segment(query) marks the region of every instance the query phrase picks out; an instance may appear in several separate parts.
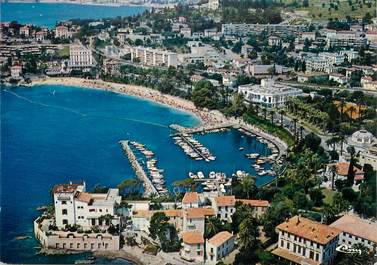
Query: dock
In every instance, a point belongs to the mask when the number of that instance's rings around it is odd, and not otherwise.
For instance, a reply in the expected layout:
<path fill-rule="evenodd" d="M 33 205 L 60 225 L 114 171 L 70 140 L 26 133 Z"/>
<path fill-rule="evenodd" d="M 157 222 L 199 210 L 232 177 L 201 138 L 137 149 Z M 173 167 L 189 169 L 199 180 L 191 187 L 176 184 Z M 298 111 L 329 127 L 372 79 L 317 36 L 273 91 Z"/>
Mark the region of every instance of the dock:
<path fill-rule="evenodd" d="M 133 169 L 134 169 L 137 176 L 144 183 L 145 193 L 144 195 L 147 197 L 152 194 L 160 195 L 159 194 L 157 190 L 154 186 L 150 179 L 148 177 L 141 165 L 139 163 L 137 159 L 137 158 L 132 150 L 129 145 L 129 141 L 127 140 L 121 140 L 123 141 L 119 141 L 119 143 L 127 156 L 130 162 Z"/>

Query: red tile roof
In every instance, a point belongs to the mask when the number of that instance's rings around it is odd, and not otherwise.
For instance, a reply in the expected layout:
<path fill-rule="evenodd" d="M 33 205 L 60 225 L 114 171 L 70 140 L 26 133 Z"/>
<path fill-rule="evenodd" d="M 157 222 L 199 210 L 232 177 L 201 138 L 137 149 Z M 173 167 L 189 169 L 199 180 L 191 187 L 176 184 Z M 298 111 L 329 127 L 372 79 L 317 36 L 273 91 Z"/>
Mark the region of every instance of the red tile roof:
<path fill-rule="evenodd" d="M 238 199 L 235 201 L 243 203 L 244 204 L 255 207 L 269 207 L 270 204 L 269 201 L 265 200 L 259 200 L 243 199 Z"/>
<path fill-rule="evenodd" d="M 182 239 L 184 243 L 189 244 L 202 244 L 204 243 L 204 239 L 202 233 L 198 231 L 185 231 L 187 232 L 182 232 Z"/>
<path fill-rule="evenodd" d="M 208 242 L 213 245 L 217 247 L 221 246 L 223 244 L 228 240 L 232 238 L 233 236 L 230 232 L 226 231 L 222 231 L 213 236 Z"/>
<path fill-rule="evenodd" d="M 197 192 L 186 192 L 183 198 L 182 203 L 187 204 L 194 203 L 198 203 L 199 201 L 199 197 Z"/>
<path fill-rule="evenodd" d="M 342 232 L 338 229 L 313 221 L 309 219 L 297 216 L 295 216 L 277 226 L 277 229 L 283 231 L 288 232 L 292 234 L 318 243 L 323 245 L 326 244 L 340 234 Z"/>
<path fill-rule="evenodd" d="M 215 200 L 217 204 L 217 206 L 234 206 L 235 204 L 235 196 L 218 196 L 220 197 L 216 197 Z"/>
<path fill-rule="evenodd" d="M 216 214 L 212 208 L 190 208 L 186 210 L 185 211 L 186 217 L 189 218 L 203 218 L 206 216 L 212 216 Z"/>

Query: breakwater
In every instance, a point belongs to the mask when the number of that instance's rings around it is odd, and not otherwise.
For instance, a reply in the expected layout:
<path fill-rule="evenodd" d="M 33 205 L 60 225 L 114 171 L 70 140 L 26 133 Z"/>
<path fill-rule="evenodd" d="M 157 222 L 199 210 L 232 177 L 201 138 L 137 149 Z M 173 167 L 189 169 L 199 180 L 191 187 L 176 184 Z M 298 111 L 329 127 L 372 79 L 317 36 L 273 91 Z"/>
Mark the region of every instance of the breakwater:
<path fill-rule="evenodd" d="M 121 146 L 128 158 L 130 162 L 133 169 L 134 169 L 137 176 L 143 183 L 145 191 L 144 196 L 148 197 L 148 196 L 152 194 L 157 194 L 158 196 L 158 192 L 147 175 L 142 167 L 139 163 L 136 156 L 135 155 L 129 145 L 129 141 L 127 140 L 123 140 L 119 142 Z"/>

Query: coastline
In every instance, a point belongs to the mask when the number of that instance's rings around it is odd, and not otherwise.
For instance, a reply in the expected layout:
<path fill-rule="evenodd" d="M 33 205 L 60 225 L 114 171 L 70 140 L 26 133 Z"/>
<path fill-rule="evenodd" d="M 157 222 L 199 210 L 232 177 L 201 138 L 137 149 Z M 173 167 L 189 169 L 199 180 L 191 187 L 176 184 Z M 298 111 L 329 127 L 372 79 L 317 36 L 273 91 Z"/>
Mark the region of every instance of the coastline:
<path fill-rule="evenodd" d="M 125 84 L 114 83 L 101 80 L 102 79 L 89 79 L 69 77 L 61 77 L 57 78 L 41 78 L 33 80 L 30 84 L 25 85 L 25 87 L 31 87 L 39 85 L 57 85 L 70 86 L 93 89 L 104 90 L 136 97 L 140 99 L 148 100 L 182 111 L 186 112 L 196 117 L 200 122 L 194 127 L 202 126 L 203 124 L 207 126 L 215 125 L 221 123 L 230 122 L 223 114 L 218 111 L 211 111 L 204 109 L 199 109 L 195 107 L 194 103 L 188 100 L 174 96 L 165 94 L 153 89 L 147 87 Z"/>
<path fill-rule="evenodd" d="M 126 6 L 135 7 L 156 8 L 161 8 L 170 7 L 173 6 L 168 4 L 148 3 L 142 3 L 138 4 L 132 3 L 123 3 L 125 4 L 117 3 L 100 3 L 92 1 L 84 2 L 73 1 L 65 0 L 42 0 L 37 3 L 46 4 L 71 4 L 80 5 L 97 6 L 118 7 L 128 7 Z M 13 0 L 6 2 L 9 3 L 14 3 L 23 4 L 27 3 L 31 4 L 32 3 L 36 3 L 35 1 L 29 0 L 24 1 L 20 0 Z M 0 1 L 0 3 L 5 3 L 5 1 Z"/>

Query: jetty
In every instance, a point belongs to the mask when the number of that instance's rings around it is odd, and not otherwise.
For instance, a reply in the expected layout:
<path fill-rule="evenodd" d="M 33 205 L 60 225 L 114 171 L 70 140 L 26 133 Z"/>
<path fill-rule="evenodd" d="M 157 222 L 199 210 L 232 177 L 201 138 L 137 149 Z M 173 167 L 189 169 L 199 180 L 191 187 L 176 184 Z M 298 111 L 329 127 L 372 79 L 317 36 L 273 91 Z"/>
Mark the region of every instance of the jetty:
<path fill-rule="evenodd" d="M 139 163 L 136 156 L 129 145 L 129 141 L 127 140 L 121 140 L 123 141 L 119 141 L 119 142 L 121 146 L 128 158 L 130 162 L 133 169 L 134 169 L 137 176 L 142 182 L 143 180 L 145 191 L 145 196 L 150 196 L 148 195 L 154 194 L 159 195 L 158 191 L 157 190 L 148 177 L 146 173 L 142 167 Z"/>

